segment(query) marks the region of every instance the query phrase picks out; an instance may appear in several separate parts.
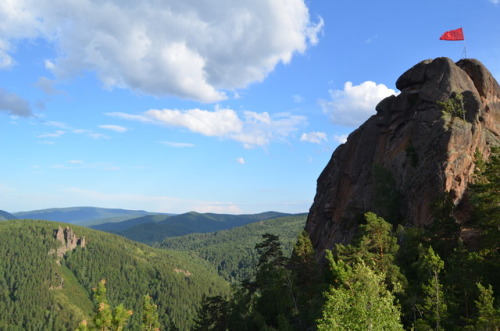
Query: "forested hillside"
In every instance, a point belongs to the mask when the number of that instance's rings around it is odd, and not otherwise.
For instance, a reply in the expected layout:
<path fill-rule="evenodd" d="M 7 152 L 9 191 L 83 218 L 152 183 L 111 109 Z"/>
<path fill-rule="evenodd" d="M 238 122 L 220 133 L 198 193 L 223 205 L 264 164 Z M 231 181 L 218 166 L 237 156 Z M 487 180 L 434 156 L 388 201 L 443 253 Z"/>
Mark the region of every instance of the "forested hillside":
<path fill-rule="evenodd" d="M 293 246 L 297 239 L 298 235 L 305 225 L 307 214 L 297 214 L 299 215 L 287 216 L 257 222 L 227 230 L 201 234 L 197 233 L 178 237 L 168 238 L 159 245 L 159 247 L 170 249 L 193 252 L 193 255 L 201 257 L 211 263 L 221 276 L 230 282 L 240 281 L 253 275 L 257 262 L 257 254 L 254 248 L 257 243 L 261 241 L 262 235 L 266 233 L 270 233 L 279 236 L 283 246 L 284 254 L 290 256 Z"/>
<path fill-rule="evenodd" d="M 92 320 L 93 311 L 92 290 L 102 279 L 106 280 L 109 302 L 114 307 L 122 303 L 127 310 L 133 311 L 128 328 L 138 331 L 142 315 L 142 296 L 148 294 L 152 297 L 153 302 L 158 305 L 158 312 L 162 331 L 168 327 L 184 330 L 190 329 L 202 295 L 227 294 L 228 286 L 203 260 L 194 258 L 183 253 L 157 249 L 114 235 L 76 226 L 71 226 L 75 236 L 84 239 L 85 245 L 80 245 L 68 251 L 59 259 L 54 251 L 65 246 L 54 238 L 54 231 L 65 224 L 45 221 L 21 220 L 0 222 L 0 306 L 0 330 L 74 330 L 83 319 Z"/>
<path fill-rule="evenodd" d="M 140 224 L 119 231 L 114 230 L 122 224 L 111 225 L 104 230 L 118 234 L 135 241 L 151 244 L 161 242 L 169 237 L 181 236 L 192 233 L 204 233 L 228 229 L 250 223 L 282 216 L 287 214 L 275 212 L 267 212 L 258 214 L 240 215 L 189 212 L 188 213 L 172 216 L 164 216 L 163 220 L 157 216 L 149 216 L 143 217 L 138 220 Z M 129 224 L 135 220 L 129 220 L 124 223 Z M 148 218 L 152 221 L 147 222 Z"/>

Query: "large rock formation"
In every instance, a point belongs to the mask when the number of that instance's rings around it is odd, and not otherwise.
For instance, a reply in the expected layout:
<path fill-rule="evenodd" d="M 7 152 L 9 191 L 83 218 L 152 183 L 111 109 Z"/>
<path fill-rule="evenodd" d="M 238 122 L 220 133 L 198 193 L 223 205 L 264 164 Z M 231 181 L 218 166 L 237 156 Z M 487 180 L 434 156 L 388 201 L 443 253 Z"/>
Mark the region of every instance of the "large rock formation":
<path fill-rule="evenodd" d="M 323 255 L 325 249 L 331 249 L 335 243 L 348 243 L 352 238 L 364 212 L 373 211 L 394 223 L 402 223 L 412 226 L 423 226 L 433 221 L 433 204 L 448 192 L 457 206 L 462 199 L 475 169 L 475 156 L 489 157 L 491 146 L 500 145 L 500 86 L 487 69 L 477 60 L 465 59 L 455 63 L 446 57 L 421 62 L 406 72 L 397 80 L 396 85 L 401 94 L 383 99 L 376 107 L 377 112 L 349 136 L 347 142 L 337 148 L 317 181 L 317 192 L 307 220 L 306 228 L 319 256 Z M 443 111 L 444 107 L 440 102 L 460 101 L 460 95 L 464 98 L 458 114 L 451 114 Z"/>
<path fill-rule="evenodd" d="M 54 238 L 62 244 L 55 250 L 51 250 L 50 254 L 54 254 L 61 259 L 68 251 L 74 250 L 78 246 L 84 249 L 86 245 L 86 241 L 85 237 L 78 238 L 70 227 L 62 228 L 60 225 L 57 230 L 54 230 Z"/>

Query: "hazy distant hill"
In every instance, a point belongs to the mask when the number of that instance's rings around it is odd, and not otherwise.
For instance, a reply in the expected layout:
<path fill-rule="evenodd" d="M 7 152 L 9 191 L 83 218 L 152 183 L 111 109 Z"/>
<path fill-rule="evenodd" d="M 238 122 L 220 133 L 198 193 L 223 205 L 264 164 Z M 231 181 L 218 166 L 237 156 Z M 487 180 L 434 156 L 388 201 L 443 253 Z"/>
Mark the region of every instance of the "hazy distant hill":
<path fill-rule="evenodd" d="M 18 218 L 14 215 L 2 210 L 0 210 L 0 221 L 4 220 L 8 220 L 15 219 Z"/>
<path fill-rule="evenodd" d="M 168 218 L 172 215 L 156 214 L 154 215 L 150 215 L 134 218 L 129 219 L 116 222 L 109 222 L 88 226 L 94 229 L 114 233 L 118 233 L 127 229 L 149 223 L 155 223 L 166 220 Z"/>
<path fill-rule="evenodd" d="M 255 222 L 228 230 L 206 233 L 195 233 L 179 237 L 168 238 L 158 246 L 164 248 L 191 252 L 194 256 L 203 258 L 212 264 L 215 270 L 228 281 L 239 281 L 252 275 L 255 269 L 257 259 L 257 255 L 254 248 L 257 243 L 262 241 L 262 235 L 266 233 L 274 234 L 279 236 L 285 255 L 289 256 L 299 233 L 304 227 L 307 218 L 307 214 L 296 214 Z"/>
<path fill-rule="evenodd" d="M 118 236 L 71 224 L 72 234 L 79 238 L 85 237 L 85 245 L 76 246 L 73 250 L 67 251 L 58 265 L 56 255 L 49 252 L 64 245 L 55 239 L 55 231 L 59 225 L 68 226 L 66 224 L 44 221 L 24 220 L 0 221 L 0 318 L 0 330 L 74 330 L 79 322 L 89 317 L 92 312 L 91 288 L 95 287 L 102 278 L 107 280 L 108 299 L 113 307 L 123 302 L 126 308 L 134 311 L 129 330 L 139 330 L 141 321 L 141 295 L 150 294 L 157 305 L 162 330 L 171 329 L 188 330 L 192 328 L 192 321 L 203 295 L 224 294 L 228 292 L 228 286 L 204 260 L 189 256 L 185 253 L 153 248 Z"/>
<path fill-rule="evenodd" d="M 141 210 L 130 210 L 105 208 L 87 207 L 71 207 L 69 208 L 56 208 L 39 210 L 13 213 L 16 218 L 31 219 L 45 220 L 76 224 L 88 226 L 89 225 L 107 222 L 117 222 L 128 219 L 153 214 L 149 212 Z"/>
<path fill-rule="evenodd" d="M 126 225 L 135 222 L 141 223 L 138 225 L 119 230 L 120 223 L 116 223 L 115 227 L 112 225 L 106 225 L 106 229 L 111 232 L 116 233 L 133 240 L 150 244 L 163 241 L 165 238 L 185 235 L 192 233 L 204 233 L 228 229 L 250 223 L 282 216 L 290 215 L 290 214 L 275 212 L 267 212 L 258 214 L 240 215 L 236 215 L 188 212 L 184 214 L 171 216 L 165 215 L 163 220 L 159 217 L 154 215 L 142 217 L 139 219 L 126 221 Z M 100 228 L 104 230 L 104 226 Z"/>

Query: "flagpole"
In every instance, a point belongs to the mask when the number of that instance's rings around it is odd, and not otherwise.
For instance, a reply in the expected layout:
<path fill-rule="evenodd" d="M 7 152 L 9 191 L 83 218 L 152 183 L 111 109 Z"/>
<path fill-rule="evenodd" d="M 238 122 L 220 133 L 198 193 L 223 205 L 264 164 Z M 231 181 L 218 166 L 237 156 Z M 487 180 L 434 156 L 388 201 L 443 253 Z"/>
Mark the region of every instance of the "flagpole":
<path fill-rule="evenodd" d="M 466 44 L 465 37 L 463 39 L 464 43 L 463 56 L 464 59 L 468 58 L 467 57 L 467 48 Z"/>

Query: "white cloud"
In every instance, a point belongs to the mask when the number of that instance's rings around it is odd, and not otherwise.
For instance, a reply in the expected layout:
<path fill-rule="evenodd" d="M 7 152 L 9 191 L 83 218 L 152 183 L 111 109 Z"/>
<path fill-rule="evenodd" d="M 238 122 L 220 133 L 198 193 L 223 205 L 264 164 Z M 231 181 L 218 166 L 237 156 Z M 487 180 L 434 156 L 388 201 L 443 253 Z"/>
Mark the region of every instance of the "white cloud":
<path fill-rule="evenodd" d="M 193 132 L 202 134 L 206 136 L 225 136 L 231 133 L 237 132 L 241 130 L 242 124 L 235 111 L 230 109 L 224 109 L 216 108 L 215 112 L 210 111 L 195 109 L 185 111 L 165 109 L 163 110 L 158 110 L 154 109 L 144 112 L 146 116 L 166 126 L 173 126 L 184 127 Z"/>
<path fill-rule="evenodd" d="M 322 132 L 311 132 L 309 133 L 303 133 L 300 139 L 302 141 L 319 144 L 323 141 L 325 141 L 325 143 L 328 139 L 326 133 Z"/>
<path fill-rule="evenodd" d="M 29 104 L 26 100 L 18 96 L 17 94 L 11 93 L 1 88 L 0 89 L 0 111 L 5 111 L 13 115 L 25 117 L 28 117 L 33 115 Z M 1 48 L 0 50 L 0 62 L 1 60 Z M 1 25 L 0 28 L 1 31 Z"/>
<path fill-rule="evenodd" d="M 340 135 L 335 135 L 333 136 L 333 140 L 341 144 L 345 143 L 346 142 L 347 142 L 348 135 L 347 134 L 344 134 Z"/>
<path fill-rule="evenodd" d="M 393 90 L 388 88 L 383 84 L 377 84 L 371 81 L 366 81 L 358 85 L 353 85 L 352 82 L 346 82 L 343 90 L 329 90 L 331 100 L 320 100 L 319 103 L 325 113 L 330 114 L 332 122 L 335 124 L 352 127 L 358 126 L 374 114 L 376 105 L 384 98 L 397 93 Z"/>
<path fill-rule="evenodd" d="M 245 118 L 243 127 L 240 133 L 232 134 L 230 138 L 243 143 L 245 148 L 252 148 L 258 146 L 264 146 L 268 145 L 273 141 L 285 141 L 290 135 L 301 127 L 305 125 L 307 121 L 306 117 L 298 115 L 293 115 L 285 113 L 270 115 L 267 112 L 259 113 L 249 111 L 245 111 L 244 114 Z"/>
<path fill-rule="evenodd" d="M 103 134 L 97 133 L 90 131 L 87 132 L 88 137 L 92 138 L 93 139 L 99 140 L 100 139 L 109 139 L 109 137 Z"/>
<path fill-rule="evenodd" d="M 259 113 L 250 111 L 243 111 L 243 120 L 235 110 L 216 107 L 214 111 L 203 110 L 199 109 L 183 110 L 177 110 L 165 109 L 161 110 L 153 109 L 145 112 L 141 115 L 134 115 L 123 113 L 107 113 L 108 116 L 147 123 L 154 123 L 167 126 L 186 128 L 192 132 L 201 134 L 207 136 L 225 139 L 231 139 L 242 143 L 245 148 L 249 148 L 268 145 L 273 141 L 285 141 L 292 133 L 296 131 L 306 123 L 307 119 L 303 116 L 282 113 L 271 115 L 266 112 Z"/>
<path fill-rule="evenodd" d="M 247 87 L 250 83 L 263 80 L 279 63 L 288 63 L 295 53 L 304 53 L 308 46 L 316 44 L 324 22 L 320 17 L 313 23 L 304 0 L 280 0 L 200 1 L 196 0 L 148 1 L 127 1 L 126 6 L 122 0 L 97 1 L 83 0 L 74 1 L 58 0 L 17 0 L 0 2 L 0 67 L 11 67 L 14 63 L 12 42 L 22 39 L 41 37 L 53 43 L 59 52 L 57 58 L 45 60 L 45 67 L 51 70 L 60 78 L 70 77 L 84 70 L 94 71 L 107 88 L 129 88 L 157 96 L 172 95 L 204 102 L 211 102 L 226 99 L 226 91 Z"/>
<path fill-rule="evenodd" d="M 136 121 L 146 123 L 151 123 L 155 122 L 151 119 L 143 115 L 130 114 L 126 113 L 118 112 L 112 112 L 104 114 L 111 117 L 113 117 L 128 120 Z"/>
<path fill-rule="evenodd" d="M 243 157 L 239 157 L 237 160 L 238 163 L 241 164 L 245 164 L 245 159 Z"/>
<path fill-rule="evenodd" d="M 113 131 L 121 133 L 128 131 L 129 130 L 125 127 L 117 125 L 100 125 L 97 127 L 104 129 Z"/>
<path fill-rule="evenodd" d="M 168 141 L 161 141 L 160 143 L 167 146 L 177 148 L 193 147 L 196 145 L 189 143 L 172 142 Z"/>
<path fill-rule="evenodd" d="M 57 130 L 56 132 L 50 133 L 41 134 L 36 137 L 40 138 L 58 138 L 65 134 L 67 132 L 62 130 Z"/>
<path fill-rule="evenodd" d="M 53 121 L 46 121 L 42 123 L 46 124 L 44 125 L 56 127 L 62 129 L 69 129 L 71 128 L 67 124 L 63 122 Z"/>

